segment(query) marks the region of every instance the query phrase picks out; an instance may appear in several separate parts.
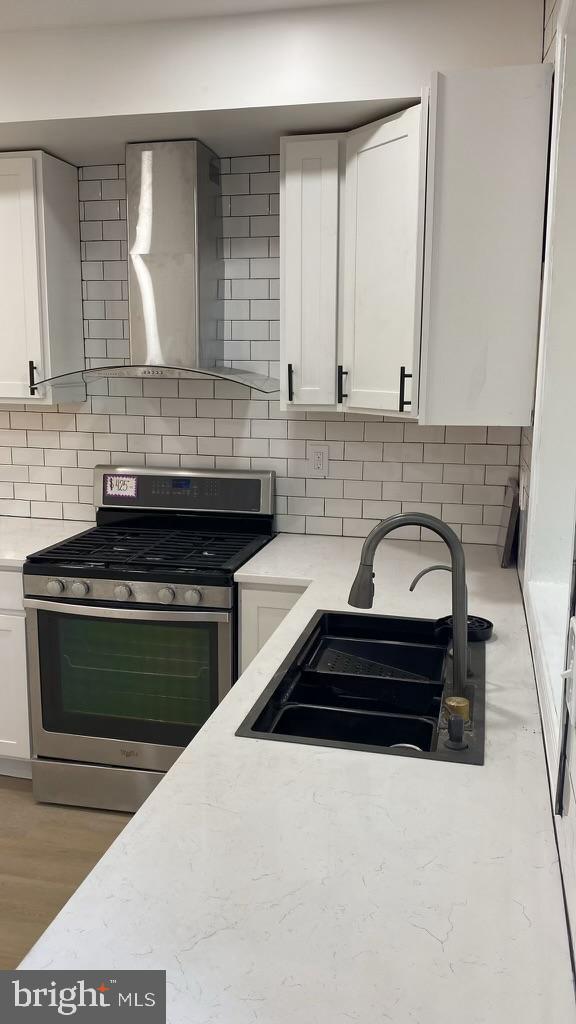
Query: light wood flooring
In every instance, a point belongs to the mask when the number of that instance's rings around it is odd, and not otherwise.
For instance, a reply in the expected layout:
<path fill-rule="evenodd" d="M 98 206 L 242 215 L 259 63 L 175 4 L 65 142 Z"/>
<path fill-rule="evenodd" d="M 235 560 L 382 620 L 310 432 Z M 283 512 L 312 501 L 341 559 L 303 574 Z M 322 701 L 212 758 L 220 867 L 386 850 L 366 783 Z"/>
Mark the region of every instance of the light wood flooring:
<path fill-rule="evenodd" d="M 127 823 L 129 816 L 125 814 L 36 803 L 32 798 L 31 781 L 0 776 L 0 970 L 15 968 Z"/>

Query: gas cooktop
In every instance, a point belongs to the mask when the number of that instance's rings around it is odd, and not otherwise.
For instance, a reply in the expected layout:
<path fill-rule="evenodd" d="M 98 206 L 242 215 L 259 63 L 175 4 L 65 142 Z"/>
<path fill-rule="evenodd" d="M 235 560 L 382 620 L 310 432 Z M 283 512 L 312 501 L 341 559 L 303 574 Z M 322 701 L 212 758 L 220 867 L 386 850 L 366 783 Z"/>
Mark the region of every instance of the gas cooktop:
<path fill-rule="evenodd" d="M 231 534 L 212 532 L 199 532 L 183 529 L 146 529 L 99 526 L 29 556 L 28 563 L 34 567 L 43 566 L 52 568 L 56 565 L 87 569 L 132 570 L 161 569 L 179 572 L 190 571 L 232 573 L 269 540 L 269 536 L 245 533 Z"/>

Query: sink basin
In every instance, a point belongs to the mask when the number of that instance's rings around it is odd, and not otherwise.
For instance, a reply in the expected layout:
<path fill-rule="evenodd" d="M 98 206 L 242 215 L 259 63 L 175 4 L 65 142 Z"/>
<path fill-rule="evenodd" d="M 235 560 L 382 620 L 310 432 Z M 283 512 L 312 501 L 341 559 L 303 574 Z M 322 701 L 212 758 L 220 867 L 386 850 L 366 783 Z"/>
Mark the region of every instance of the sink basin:
<path fill-rule="evenodd" d="M 470 700 L 471 716 L 465 730 L 465 749 L 454 750 L 445 744 L 449 738 L 442 700 L 452 692 L 452 663 L 445 632 L 438 632 L 435 620 L 405 618 L 348 613 L 318 612 L 236 733 L 241 736 L 374 751 L 384 753 L 481 765 L 484 759 L 484 642 L 469 643 L 469 671 L 465 695 Z"/>
<path fill-rule="evenodd" d="M 286 705 L 277 715 L 271 729 L 272 733 L 359 744 L 380 745 L 394 748 L 397 744 L 427 751 L 431 749 L 436 729 L 435 721 L 423 718 L 348 710 L 338 710 L 326 707 L 299 705 Z"/>
<path fill-rule="evenodd" d="M 438 717 L 444 686 L 443 682 L 423 682 L 392 678 L 385 679 L 354 675 L 323 675 L 314 671 L 304 670 L 299 676 L 291 691 L 290 700 L 308 705 L 320 705 L 358 710 L 420 715 Z"/>

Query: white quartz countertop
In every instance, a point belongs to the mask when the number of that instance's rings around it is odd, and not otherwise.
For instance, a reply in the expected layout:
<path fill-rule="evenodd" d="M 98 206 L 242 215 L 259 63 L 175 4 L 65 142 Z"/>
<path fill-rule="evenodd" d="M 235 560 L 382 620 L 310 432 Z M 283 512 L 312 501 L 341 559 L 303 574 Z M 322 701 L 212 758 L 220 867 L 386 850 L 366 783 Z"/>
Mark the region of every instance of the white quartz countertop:
<path fill-rule="evenodd" d="M 361 544 L 353 539 L 279 536 L 239 572 L 238 581 L 310 585 L 231 692 L 22 963 L 22 968 L 166 969 L 169 1024 L 381 1024 L 503 1024 L 513 1019 L 526 1024 L 573 1024 L 576 1015 L 569 952 L 538 710 L 524 616 L 515 572 L 500 570 L 495 548 L 467 547 L 469 609 L 494 620 L 496 637 L 487 647 L 487 729 L 485 766 L 470 766 L 234 736 L 236 730 L 317 609 L 344 609 Z M 447 559 L 443 544 L 386 541 L 377 552 L 375 612 L 436 617 L 449 611 L 450 578 L 441 572 L 426 576 L 412 595 L 407 586 L 419 568 Z"/>
<path fill-rule="evenodd" d="M 95 523 L 76 521 L 0 516 L 0 569 L 20 569 L 28 555 L 92 527 Z"/>

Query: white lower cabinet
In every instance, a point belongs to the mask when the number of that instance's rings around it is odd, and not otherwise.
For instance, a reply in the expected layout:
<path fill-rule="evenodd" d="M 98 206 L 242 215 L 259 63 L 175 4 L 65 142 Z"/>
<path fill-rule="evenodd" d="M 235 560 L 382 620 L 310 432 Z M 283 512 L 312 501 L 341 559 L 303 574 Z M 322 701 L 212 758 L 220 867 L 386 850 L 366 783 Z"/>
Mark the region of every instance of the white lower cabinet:
<path fill-rule="evenodd" d="M 379 121 L 348 132 L 281 139 L 281 398 L 284 407 L 390 414 L 430 424 L 521 425 L 530 424 L 535 381 L 552 73 L 551 65 L 542 64 L 434 74 L 420 101 Z"/>
<path fill-rule="evenodd" d="M 25 620 L 24 615 L 0 613 L 0 708 L 0 758 L 30 758 L 30 749 L 26 657 Z M 0 759 L 0 774 L 2 774 L 2 765 Z"/>
<path fill-rule="evenodd" d="M 250 584 L 242 584 L 240 588 L 239 614 L 240 618 L 240 671 L 243 672 L 280 624 L 304 591 L 303 587 L 254 586 Z"/>

